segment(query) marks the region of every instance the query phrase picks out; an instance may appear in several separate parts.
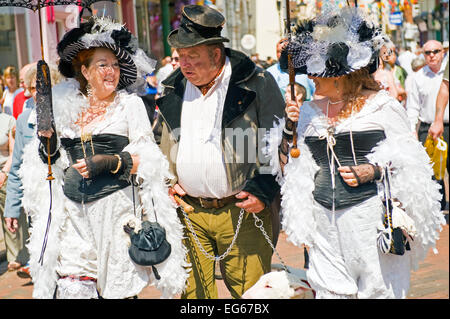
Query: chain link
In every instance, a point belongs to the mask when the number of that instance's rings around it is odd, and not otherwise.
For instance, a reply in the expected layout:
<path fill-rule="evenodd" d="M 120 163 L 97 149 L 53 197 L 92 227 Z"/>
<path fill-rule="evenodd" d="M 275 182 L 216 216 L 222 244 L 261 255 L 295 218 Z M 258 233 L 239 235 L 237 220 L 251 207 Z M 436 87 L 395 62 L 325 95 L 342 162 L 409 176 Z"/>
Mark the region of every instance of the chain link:
<path fill-rule="evenodd" d="M 281 263 L 285 271 L 289 273 L 290 272 L 278 252 L 275 248 L 272 241 L 269 236 L 265 230 L 263 226 L 263 221 L 259 218 L 257 217 L 255 213 L 252 213 L 253 217 L 255 220 L 255 227 L 259 228 L 266 239 L 268 243 L 277 256 Z"/>
<path fill-rule="evenodd" d="M 225 258 L 229 254 L 231 250 L 234 245 L 238 235 L 245 210 L 243 208 L 241 209 L 236 229 L 236 231 L 231 243 L 225 252 L 220 256 L 214 256 L 208 253 L 204 248 L 200 242 L 189 218 L 187 214 L 181 206 L 180 208 L 184 216 L 189 229 L 193 237 L 196 244 L 200 250 L 208 259 L 213 260 L 217 262 Z M 277 256 L 286 272 L 290 272 L 278 252 L 275 248 L 269 236 L 265 230 L 263 226 L 263 221 L 257 217 L 255 213 L 252 213 L 254 220 L 255 227 L 259 228 L 268 243 Z"/>
<path fill-rule="evenodd" d="M 220 256 L 214 256 L 208 253 L 204 248 L 200 242 L 189 218 L 187 214 L 181 206 L 181 210 L 184 216 L 189 229 L 193 236 L 193 238 L 201 252 L 209 259 L 217 262 L 225 258 L 230 252 L 236 241 L 241 225 L 244 213 L 244 209 L 241 209 L 237 225 L 235 234 L 230 245 L 224 253 Z"/>

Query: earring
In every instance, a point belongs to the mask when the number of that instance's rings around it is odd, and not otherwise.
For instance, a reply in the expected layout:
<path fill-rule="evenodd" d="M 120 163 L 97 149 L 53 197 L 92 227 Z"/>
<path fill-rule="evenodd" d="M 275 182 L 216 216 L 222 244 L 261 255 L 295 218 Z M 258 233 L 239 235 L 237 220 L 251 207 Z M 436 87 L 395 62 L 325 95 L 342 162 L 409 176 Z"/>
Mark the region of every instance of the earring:
<path fill-rule="evenodd" d="M 89 98 L 92 97 L 92 93 L 93 94 L 91 85 L 89 83 L 86 85 L 86 89 L 87 95 Z"/>

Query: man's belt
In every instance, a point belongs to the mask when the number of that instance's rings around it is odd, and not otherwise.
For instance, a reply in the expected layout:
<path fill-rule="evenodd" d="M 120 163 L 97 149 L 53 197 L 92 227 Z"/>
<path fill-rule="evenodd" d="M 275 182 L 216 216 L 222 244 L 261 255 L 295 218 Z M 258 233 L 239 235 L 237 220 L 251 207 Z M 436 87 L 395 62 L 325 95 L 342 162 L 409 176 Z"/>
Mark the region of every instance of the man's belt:
<path fill-rule="evenodd" d="M 198 204 L 203 208 L 209 209 L 214 208 L 218 209 L 223 207 L 230 203 L 237 201 L 237 199 L 235 195 L 231 195 L 231 196 L 219 199 L 215 198 L 208 198 L 194 197 L 187 195 L 186 196 L 186 197 Z"/>

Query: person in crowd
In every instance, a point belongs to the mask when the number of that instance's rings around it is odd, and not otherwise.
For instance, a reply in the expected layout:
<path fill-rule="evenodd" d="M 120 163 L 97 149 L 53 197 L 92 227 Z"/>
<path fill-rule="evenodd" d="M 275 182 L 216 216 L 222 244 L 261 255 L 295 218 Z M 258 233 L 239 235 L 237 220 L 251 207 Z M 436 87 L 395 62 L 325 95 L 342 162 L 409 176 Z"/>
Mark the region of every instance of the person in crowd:
<path fill-rule="evenodd" d="M 294 85 L 294 90 L 295 94 L 294 94 L 296 101 L 299 105 L 302 105 L 305 100 L 306 100 L 307 92 L 305 87 L 299 83 L 295 82 Z M 287 96 L 291 96 L 291 87 L 289 84 L 286 88 L 285 99 L 287 99 Z"/>
<path fill-rule="evenodd" d="M 4 97 L 3 96 L 3 95 L 5 88 L 4 81 L 2 76 L 0 76 L 0 96 Z M 2 105 L 2 101 L 0 98 L 0 105 Z"/>
<path fill-rule="evenodd" d="M 409 75 L 413 73 L 411 66 L 413 59 L 417 58 L 417 53 L 416 55 L 417 48 L 417 44 L 413 43 L 412 43 L 402 50 L 398 56 L 398 62 L 402 68 L 406 70 L 407 74 Z"/>
<path fill-rule="evenodd" d="M 283 218 L 282 223 L 289 240 L 298 246 L 309 245 L 309 266 L 307 278 L 317 298 L 405 298 L 409 290 L 410 273 L 426 255 L 430 247 L 434 246 L 445 221 L 439 210 L 439 198 L 438 185 L 431 178 L 432 172 L 426 152 L 411 132 L 405 110 L 398 101 L 381 88 L 371 75 L 377 68 L 378 51 L 385 38 L 375 25 L 364 19 L 364 13 L 357 8 L 345 7 L 335 11 L 325 11 L 314 20 L 307 21 L 299 27 L 287 49 L 296 52 L 293 59 L 295 71 L 308 75 L 315 82 L 317 94 L 325 98 L 301 104 L 290 99 L 286 101 L 286 120 L 271 131 L 277 136 L 268 149 L 272 155 L 273 170 L 281 184 Z M 395 225 L 404 231 L 399 250 L 394 251 L 390 244 L 391 232 L 383 222 L 385 211 L 383 201 L 387 199 L 396 200 L 400 212 L 394 212 L 404 220 Z M 289 156 L 289 141 L 293 141 L 293 132 L 288 123 L 297 123 L 299 157 Z M 317 52 L 328 52 L 325 56 L 317 57 Z M 321 34 L 316 39 L 310 35 Z"/>
<path fill-rule="evenodd" d="M 415 57 L 411 62 L 411 73 L 409 73 L 405 81 L 405 87 L 406 95 L 408 96 L 412 89 L 413 78 L 418 71 L 426 65 L 426 63 L 424 59 L 420 57 Z"/>
<path fill-rule="evenodd" d="M 445 111 L 448 106 L 449 98 L 448 100 L 449 90 L 449 63 L 447 63 L 444 72 L 442 82 L 440 86 L 436 100 L 436 108 L 435 119 L 430 127 L 428 132 L 431 137 L 435 140 L 443 135 L 445 130 L 444 127 L 444 121 Z M 448 166 L 448 156 L 447 158 L 447 168 Z M 448 139 L 448 130 L 447 132 L 447 141 Z"/>
<path fill-rule="evenodd" d="M 394 84 L 396 85 L 397 93 L 398 94 L 397 98 L 401 103 L 405 103 L 407 97 L 405 89 L 405 81 L 408 75 L 404 68 L 399 65 L 395 46 L 391 46 L 391 55 L 387 56 L 386 63 L 387 68 L 390 69 L 394 79 Z"/>
<path fill-rule="evenodd" d="M 166 56 L 161 62 L 161 68 L 156 72 L 157 88 L 157 94 L 161 94 L 163 89 L 161 85 L 161 82 L 166 79 L 171 72 L 173 72 L 174 68 L 173 70 L 172 60 L 171 56 Z M 171 49 L 172 51 L 175 49 Z"/>
<path fill-rule="evenodd" d="M 13 103 L 15 98 L 19 93 L 23 91 L 23 88 L 19 87 L 19 76 L 17 71 L 14 66 L 9 66 L 5 68 L 3 74 L 3 78 L 6 88 L 1 99 L 0 98 L 0 103 L 2 106 L 2 112 L 11 115 L 13 114 Z"/>
<path fill-rule="evenodd" d="M 35 124 L 33 121 L 36 116 L 35 108 L 36 94 L 36 72 L 37 74 L 36 63 L 32 67 L 28 67 L 26 72 L 23 76 L 23 87 L 26 96 L 33 97 L 25 102 L 25 107 L 18 117 L 16 122 L 15 139 L 11 167 L 9 171 L 7 187 L 6 188 L 6 199 L 5 203 L 4 216 L 8 230 L 12 233 L 16 233 L 20 246 L 20 250 L 17 258 L 23 266 L 17 270 L 18 276 L 24 278 L 31 278 L 28 262 L 29 258 L 28 250 L 25 244 L 29 237 L 28 228 L 28 220 L 27 215 L 22 206 L 22 182 L 18 175 L 18 171 L 22 163 L 23 149 L 30 142 L 34 135 L 35 129 Z M 53 86 L 61 82 L 61 75 L 56 66 L 50 65 L 51 82 Z"/>
<path fill-rule="evenodd" d="M 286 89 L 289 83 L 289 74 L 285 70 L 281 69 L 279 62 L 277 62 L 268 68 L 266 69 L 275 79 L 283 96 L 285 95 Z M 295 82 L 303 86 L 307 90 L 305 98 L 307 100 L 312 100 L 315 91 L 314 84 L 306 75 L 302 74 L 296 74 L 295 78 Z M 279 61 L 281 54 L 283 47 L 287 42 L 287 39 L 282 39 L 277 43 L 276 48 L 277 60 Z"/>
<path fill-rule="evenodd" d="M 411 126 L 411 131 L 416 133 L 420 142 L 425 143 L 427 136 L 430 135 L 430 127 L 434 128 L 443 126 L 443 137 L 446 143 L 449 144 L 449 115 L 448 100 L 442 114 L 436 114 L 436 100 L 441 84 L 445 67 L 443 47 L 441 42 L 434 40 L 429 40 L 423 46 L 423 52 L 425 57 L 426 65 L 416 73 L 413 79 L 407 102 L 407 111 Z M 444 180 L 440 180 L 442 198 L 441 207 L 443 211 L 446 205 Z"/>
<path fill-rule="evenodd" d="M 155 75 L 155 71 L 146 75 L 146 88 L 145 92 L 141 97 L 144 103 L 148 116 L 151 125 L 153 125 L 156 115 L 155 109 L 156 107 L 155 100 L 159 95 L 157 91 L 157 80 Z"/>
<path fill-rule="evenodd" d="M 396 83 L 395 84 L 395 79 L 393 75 L 390 71 L 389 66 L 387 62 L 392 53 L 391 47 L 392 45 L 389 41 L 379 50 L 379 63 L 378 68 L 373 75 L 374 79 L 378 82 L 381 87 L 390 93 L 390 95 L 398 100 L 399 94 Z"/>
<path fill-rule="evenodd" d="M 174 70 L 175 70 L 180 67 L 179 59 L 179 55 L 177 50 L 176 49 L 172 49 L 172 54 L 171 58 L 172 58 L 171 62 L 173 69 Z"/>
<path fill-rule="evenodd" d="M 444 71 L 442 83 L 441 83 L 436 100 L 436 108 L 435 119 L 429 129 L 428 134 L 435 140 L 440 137 L 442 137 L 448 141 L 448 122 L 446 128 L 444 120 L 445 116 L 445 112 L 448 111 L 449 95 L 449 63 L 447 63 Z M 441 191 L 443 198 L 441 208 L 448 211 L 448 202 L 444 192 Z M 448 174 L 449 161 L 448 150 L 448 143 L 447 145 L 447 160 L 446 164 L 447 174 Z M 446 183 L 444 178 L 443 188 L 447 187 L 448 190 L 448 183 Z"/>
<path fill-rule="evenodd" d="M 21 112 L 22 112 L 25 101 L 32 97 L 29 95 L 29 91 L 26 91 L 26 89 L 24 79 L 25 75 L 30 68 L 36 68 L 37 63 L 31 63 L 26 65 L 20 70 L 19 74 L 19 78 L 20 86 L 23 90 L 14 98 L 13 105 L 13 115 L 16 120 Z"/>
<path fill-rule="evenodd" d="M 255 156 L 264 144 L 257 136 L 259 131 L 272 127 L 274 119 L 283 117 L 284 102 L 276 83 L 271 75 L 254 64 L 244 53 L 225 48 L 223 42 L 230 41 L 220 35 L 225 20 L 220 12 L 207 6 L 189 5 L 184 7 L 180 28 L 171 32 L 168 37 L 168 43 L 178 51 L 181 65 L 163 83 L 165 89 L 161 98 L 157 100 L 162 130 L 160 147 L 169 159 L 174 178 L 170 180 L 171 194 L 175 200 L 180 197 L 195 210 L 185 215 L 180 210 L 179 215 L 186 227 L 185 243 L 189 250 L 188 260 L 192 268 L 182 298 L 218 298 L 215 277 L 216 260 L 220 260 L 220 265 L 222 276 L 233 298 L 238 298 L 264 274 L 271 270 L 272 249 L 260 230 L 254 226 L 255 217 L 259 217 L 269 237 L 278 237 L 272 233 L 278 225 L 272 223 L 271 204 L 279 188 L 273 176 L 264 172 L 269 168 L 265 158 Z"/>
<path fill-rule="evenodd" d="M 142 100 L 136 93 L 145 88 L 145 75 L 153 71 L 154 64 L 136 44 L 132 34 L 120 24 L 106 18 L 93 17 L 66 33 L 58 45 L 59 71 L 68 79 L 52 88 L 54 123 L 51 130 L 39 130 L 33 139 L 24 147 L 23 162 L 18 173 L 23 185 L 22 205 L 32 220 L 28 249 L 30 254 L 30 272 L 34 283 L 33 298 L 130 298 L 138 295 L 143 288 L 152 283 L 161 290 L 163 297 L 170 297 L 183 292 L 187 276 L 186 250 L 182 242 L 182 227 L 170 198 L 165 180 L 169 177 L 168 164 L 155 142 Z M 142 218 L 154 220 L 154 211 L 159 224 L 166 230 L 166 238 L 171 247 L 171 255 L 155 267 L 159 275 L 150 267 L 140 266 L 132 261 L 128 252 L 130 238 L 123 227 L 140 228 Z M 49 161 L 53 180 L 50 195 L 48 185 Z M 47 223 L 51 198 L 51 223 Z"/>
<path fill-rule="evenodd" d="M 21 267 L 22 263 L 18 260 L 19 254 L 25 243 L 24 238 L 7 227 L 7 222 L 4 217 L 5 202 L 6 196 L 6 189 L 8 177 L 11 166 L 13 147 L 14 149 L 14 132 L 16 124 L 13 116 L 7 113 L 3 112 L 0 115 L 0 193 L 0 214 L 4 236 L 6 249 L 6 258 L 8 262 L 7 269 L 10 271 L 16 270 Z"/>

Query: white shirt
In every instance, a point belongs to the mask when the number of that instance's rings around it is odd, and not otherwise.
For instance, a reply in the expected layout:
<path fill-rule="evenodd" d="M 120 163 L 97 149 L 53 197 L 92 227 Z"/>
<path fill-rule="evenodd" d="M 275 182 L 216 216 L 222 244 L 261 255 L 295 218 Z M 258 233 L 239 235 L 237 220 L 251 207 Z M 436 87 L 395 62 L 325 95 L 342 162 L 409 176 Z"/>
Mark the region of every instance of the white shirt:
<path fill-rule="evenodd" d="M 408 74 L 408 75 L 413 73 L 413 72 L 411 65 L 412 60 L 418 56 L 410 51 L 406 51 L 404 52 L 398 56 L 398 60 L 400 64 L 400 66 L 404 68 Z"/>
<path fill-rule="evenodd" d="M 217 79 L 215 83 L 204 97 L 197 87 L 188 81 L 185 91 L 181 117 L 180 139 L 176 165 L 179 184 L 190 196 L 208 198 L 223 198 L 233 195 L 231 187 L 228 182 L 221 144 L 222 124 L 222 116 L 226 96 L 232 71 L 230 62 L 227 56 L 224 69 Z"/>
<path fill-rule="evenodd" d="M 412 80 L 411 87 L 407 100 L 407 105 L 406 105 L 408 117 L 410 121 L 412 131 L 416 131 L 416 127 L 418 120 L 424 123 L 430 124 L 434 122 L 436 110 L 436 100 L 443 76 L 445 66 L 443 61 L 443 64 L 439 72 L 435 73 L 427 66 L 424 67 L 417 72 L 415 74 Z M 449 123 L 448 102 L 446 108 L 444 115 L 444 123 Z"/>
<path fill-rule="evenodd" d="M 10 92 L 9 89 L 6 89 L 3 95 L 4 99 L 3 108 L 3 112 L 7 114 L 12 115 L 13 113 L 13 104 L 14 100 L 17 95 L 18 94 L 24 90 L 21 88 L 19 88 L 14 91 L 15 92 Z"/>
<path fill-rule="evenodd" d="M 172 64 L 169 63 L 164 66 L 165 67 L 160 68 L 156 74 L 157 82 L 157 91 L 158 93 L 162 93 L 163 89 L 161 82 L 165 80 L 171 73 L 174 70 Z"/>

